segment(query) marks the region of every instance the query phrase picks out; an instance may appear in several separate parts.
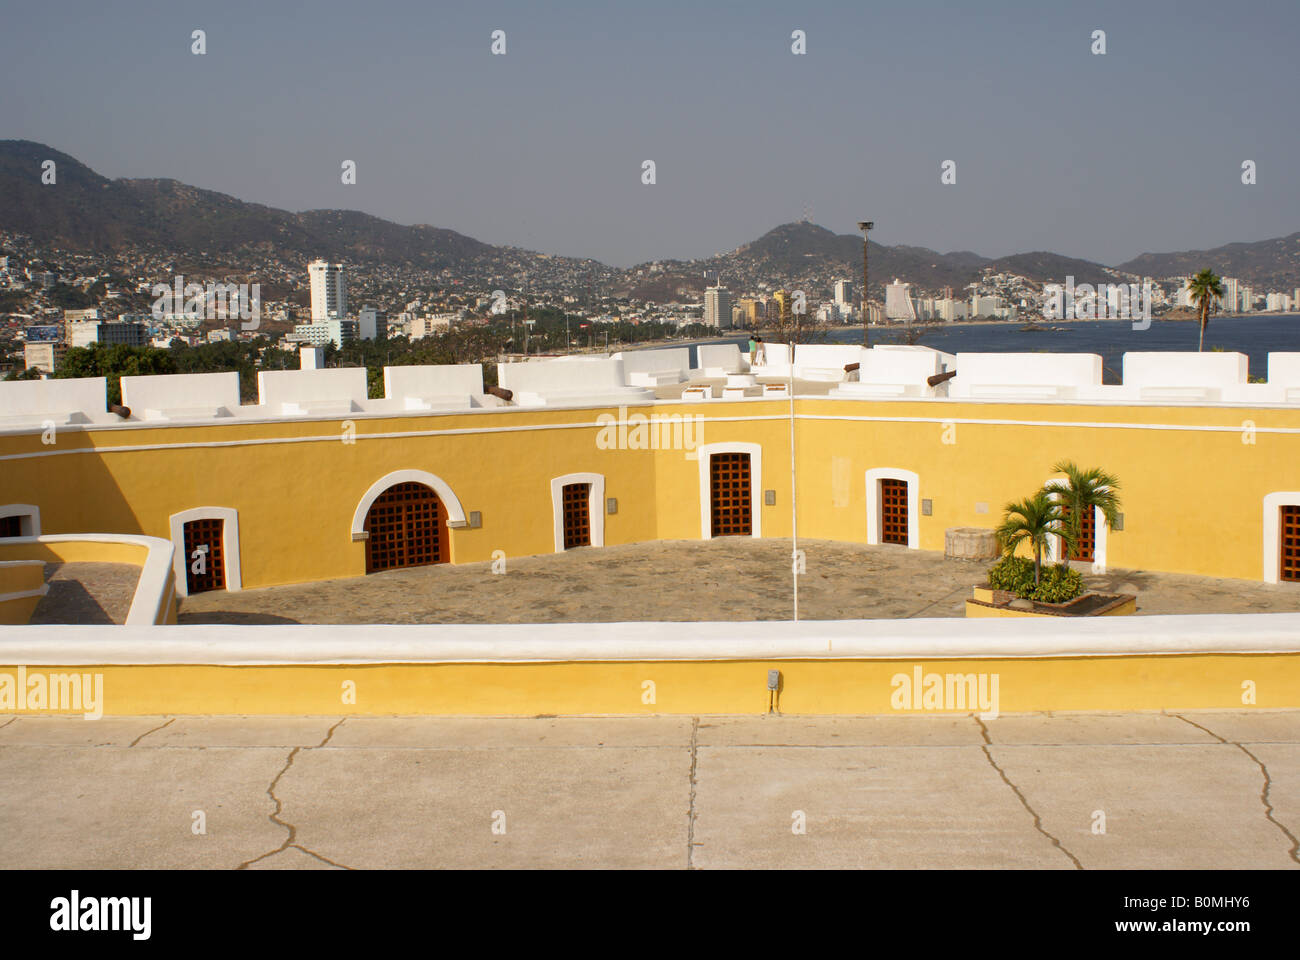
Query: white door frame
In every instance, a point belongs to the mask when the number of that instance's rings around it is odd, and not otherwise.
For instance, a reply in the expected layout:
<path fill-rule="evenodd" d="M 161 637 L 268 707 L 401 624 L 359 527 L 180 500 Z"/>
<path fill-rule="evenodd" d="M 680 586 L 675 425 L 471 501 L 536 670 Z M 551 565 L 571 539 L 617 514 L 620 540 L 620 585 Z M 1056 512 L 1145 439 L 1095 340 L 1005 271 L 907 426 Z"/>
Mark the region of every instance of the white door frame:
<path fill-rule="evenodd" d="M 170 534 L 173 545 L 173 566 L 177 596 L 188 597 L 187 575 L 189 559 L 186 554 L 184 540 L 184 524 L 199 519 L 219 519 L 223 521 L 222 532 L 222 548 L 226 589 L 234 593 L 242 590 L 238 512 L 232 508 L 207 506 L 187 510 L 171 515 L 169 519 Z"/>
<path fill-rule="evenodd" d="M 879 545 L 881 541 L 881 511 L 882 503 L 880 481 L 886 479 L 906 482 L 908 491 L 908 549 L 919 549 L 919 474 L 900 468 L 869 468 L 865 473 L 867 516 L 868 523 L 867 540 L 868 545 Z"/>
<path fill-rule="evenodd" d="M 714 453 L 746 453 L 750 455 L 751 482 L 751 537 L 761 538 L 762 494 L 762 448 L 760 444 L 744 442 L 718 442 L 700 445 L 696 450 L 699 466 L 699 476 L 701 539 L 712 540 L 711 525 L 711 460 Z"/>
<path fill-rule="evenodd" d="M 1280 507 L 1293 505 L 1300 506 L 1300 491 L 1278 491 L 1266 495 L 1263 499 L 1263 581 L 1274 585 L 1280 582 L 1280 550 L 1281 546 L 1280 519 Z"/>
<path fill-rule="evenodd" d="M 569 484 L 584 483 L 589 484 L 589 517 L 591 536 L 591 547 L 604 547 L 605 505 L 605 477 L 600 474 L 585 472 L 577 472 L 554 478 L 550 481 L 553 512 L 554 543 L 556 552 L 564 552 L 563 487 Z"/>

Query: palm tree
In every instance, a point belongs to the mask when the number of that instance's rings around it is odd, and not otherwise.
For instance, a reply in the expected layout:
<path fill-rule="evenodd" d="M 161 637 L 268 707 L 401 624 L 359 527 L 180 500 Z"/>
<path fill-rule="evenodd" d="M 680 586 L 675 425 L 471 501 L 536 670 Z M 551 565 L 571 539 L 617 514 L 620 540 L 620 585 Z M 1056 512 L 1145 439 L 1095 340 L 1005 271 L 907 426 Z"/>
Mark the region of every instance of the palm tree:
<path fill-rule="evenodd" d="M 1203 349 L 1204 332 L 1208 324 L 1209 315 L 1216 301 L 1221 300 L 1225 292 L 1218 276 L 1209 268 L 1204 268 L 1187 282 L 1187 289 L 1191 291 L 1191 300 L 1199 307 L 1200 323 L 1200 339 L 1198 345 L 1198 351 Z"/>
<path fill-rule="evenodd" d="M 1033 549 L 1035 586 L 1040 585 L 1042 552 L 1049 542 L 1049 537 L 1058 536 L 1064 542 L 1067 552 L 1074 547 L 1073 531 L 1066 526 L 1060 504 L 1046 490 L 1039 490 L 1032 496 L 1021 501 L 1008 503 L 1005 507 L 1004 519 L 995 532 L 1007 554 L 1012 554 L 1021 543 L 1026 543 Z"/>
<path fill-rule="evenodd" d="M 1082 524 L 1089 511 L 1100 510 L 1106 527 L 1112 527 L 1118 520 L 1121 501 L 1116 492 L 1120 486 L 1118 478 L 1098 468 L 1083 469 L 1070 460 L 1063 460 L 1053 467 L 1054 472 L 1065 474 L 1068 488 L 1054 487 L 1058 504 L 1063 504 L 1068 508 L 1064 520 L 1072 535 L 1075 546 L 1082 546 Z"/>

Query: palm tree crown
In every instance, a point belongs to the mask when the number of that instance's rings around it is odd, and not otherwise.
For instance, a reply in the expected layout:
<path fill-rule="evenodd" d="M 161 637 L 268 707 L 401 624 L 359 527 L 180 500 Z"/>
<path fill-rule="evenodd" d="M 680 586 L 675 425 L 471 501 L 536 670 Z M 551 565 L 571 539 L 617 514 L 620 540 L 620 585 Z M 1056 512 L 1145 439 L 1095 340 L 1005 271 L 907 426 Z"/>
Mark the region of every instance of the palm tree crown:
<path fill-rule="evenodd" d="M 1021 543 L 1027 543 L 1031 547 L 1034 556 L 1035 586 L 1040 583 L 1042 553 L 1051 536 L 1059 536 L 1064 542 L 1067 553 L 1074 545 L 1074 534 L 1066 524 L 1060 503 L 1045 490 L 1039 490 L 1032 496 L 1021 501 L 1008 503 L 1005 507 L 1004 519 L 996 531 L 997 536 L 1007 553 L 1013 553 Z"/>
<path fill-rule="evenodd" d="M 1215 303 L 1223 298 L 1225 290 L 1218 277 L 1210 268 L 1205 268 L 1188 280 L 1187 287 L 1191 294 L 1191 299 L 1199 308 L 1200 329 L 1199 352 L 1203 347 L 1204 333 L 1209 321 L 1209 315 Z"/>
<path fill-rule="evenodd" d="M 1053 467 L 1054 472 L 1065 474 L 1067 487 L 1056 486 L 1052 488 L 1057 503 L 1067 507 L 1063 522 L 1069 529 L 1076 545 L 1081 544 L 1083 519 L 1094 509 L 1101 512 L 1107 527 L 1113 527 L 1118 519 L 1121 502 L 1117 493 L 1120 483 L 1117 477 L 1098 468 L 1083 469 L 1071 460 L 1063 460 Z"/>

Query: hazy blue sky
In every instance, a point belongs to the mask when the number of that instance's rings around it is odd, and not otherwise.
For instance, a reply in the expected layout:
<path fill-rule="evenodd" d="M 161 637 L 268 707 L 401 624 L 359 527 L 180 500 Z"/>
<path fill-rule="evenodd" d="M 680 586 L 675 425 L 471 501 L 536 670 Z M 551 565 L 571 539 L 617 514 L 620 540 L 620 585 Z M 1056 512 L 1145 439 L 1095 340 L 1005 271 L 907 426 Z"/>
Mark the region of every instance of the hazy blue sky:
<path fill-rule="evenodd" d="M 1300 66 L 1300 2 L 862 2 L 384 2 L 17 2 L 5 0 L 0 32 L 0 137 L 46 142 L 111 177 L 166 177 L 287 209 L 352 208 L 404 223 L 432 223 L 485 240 L 623 265 L 659 257 L 699 257 L 731 249 L 812 208 L 812 220 L 846 234 L 864 214 L 877 222 L 874 239 L 996 256 L 1040 248 L 1115 264 L 1137 254 L 1268 238 L 1300 230 L 1300 128 L 1296 100 Z M 1248 158 L 1258 164 L 1258 184 L 1242 186 L 1239 167 Z M 506 30 L 507 55 L 489 54 L 492 30 Z M 207 31 L 207 55 L 191 55 L 191 30 Z M 343 160 L 358 162 L 358 184 L 340 184 Z M 1092 30 L 1106 30 L 1107 55 L 1090 54 Z M 957 184 L 940 184 L 942 161 L 957 162 Z M 641 184 L 641 162 L 657 162 L 657 184 Z M 795 28 L 807 33 L 807 55 L 790 53 Z"/>

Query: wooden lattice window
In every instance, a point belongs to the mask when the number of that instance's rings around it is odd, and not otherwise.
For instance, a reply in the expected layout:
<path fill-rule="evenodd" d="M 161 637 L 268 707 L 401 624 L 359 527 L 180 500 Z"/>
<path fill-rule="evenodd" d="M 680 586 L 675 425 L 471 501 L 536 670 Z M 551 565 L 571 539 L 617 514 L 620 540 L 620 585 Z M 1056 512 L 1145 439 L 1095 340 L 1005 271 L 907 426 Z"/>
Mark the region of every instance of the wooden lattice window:
<path fill-rule="evenodd" d="M 1283 505 L 1280 509 L 1280 522 L 1279 526 L 1280 538 L 1279 579 L 1283 581 L 1300 582 L 1300 505 Z"/>
<path fill-rule="evenodd" d="M 226 584 L 225 577 L 223 541 L 224 537 L 224 520 L 217 518 L 200 518 L 183 524 L 183 536 L 185 555 L 187 592 L 191 595 L 207 591 L 225 589 Z"/>
<path fill-rule="evenodd" d="M 367 573 L 397 568 L 448 562 L 445 511 L 436 493 L 430 488 L 418 482 L 402 482 L 388 488 L 370 506 L 364 527 L 367 533 Z"/>
<path fill-rule="evenodd" d="M 591 483 L 574 483 L 564 485 L 562 489 L 562 510 L 564 549 L 591 545 L 590 491 Z"/>
<path fill-rule="evenodd" d="M 0 517 L 0 538 L 11 537 L 20 537 L 22 534 L 21 523 L 22 517 L 16 515 Z"/>
<path fill-rule="evenodd" d="M 751 472 L 750 455 L 746 453 L 718 453 L 712 455 L 710 460 L 711 496 L 711 535 L 715 537 L 736 535 L 747 536 L 752 535 Z"/>
<path fill-rule="evenodd" d="M 881 534 L 880 539 L 882 543 L 908 545 L 908 482 L 894 479 L 882 479 L 880 483 L 881 509 Z"/>
<path fill-rule="evenodd" d="M 1096 510 L 1090 507 L 1085 509 L 1080 525 L 1078 541 L 1071 550 L 1069 560 L 1074 561 L 1086 561 L 1091 562 L 1095 560 L 1096 533 Z M 1071 506 L 1062 503 L 1061 513 L 1066 524 L 1070 523 Z"/>

